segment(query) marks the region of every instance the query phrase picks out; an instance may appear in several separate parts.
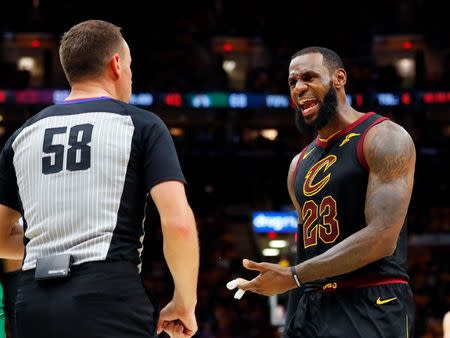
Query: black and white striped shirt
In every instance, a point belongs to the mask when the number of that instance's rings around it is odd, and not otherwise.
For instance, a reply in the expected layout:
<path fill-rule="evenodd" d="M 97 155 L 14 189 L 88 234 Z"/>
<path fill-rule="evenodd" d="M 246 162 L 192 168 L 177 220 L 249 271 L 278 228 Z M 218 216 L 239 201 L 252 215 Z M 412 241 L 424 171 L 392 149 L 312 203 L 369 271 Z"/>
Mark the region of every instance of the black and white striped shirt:
<path fill-rule="evenodd" d="M 149 190 L 158 183 L 171 180 L 185 181 L 170 134 L 162 121 L 152 113 L 110 98 L 102 97 L 70 101 L 48 107 L 26 122 L 7 142 L 0 157 L 0 203 L 19 211 L 24 217 L 26 252 L 23 270 L 34 269 L 37 258 L 65 253 L 73 254 L 76 264 L 92 261 L 111 260 L 130 260 L 139 264 L 144 234 L 143 225 L 145 203 Z"/>

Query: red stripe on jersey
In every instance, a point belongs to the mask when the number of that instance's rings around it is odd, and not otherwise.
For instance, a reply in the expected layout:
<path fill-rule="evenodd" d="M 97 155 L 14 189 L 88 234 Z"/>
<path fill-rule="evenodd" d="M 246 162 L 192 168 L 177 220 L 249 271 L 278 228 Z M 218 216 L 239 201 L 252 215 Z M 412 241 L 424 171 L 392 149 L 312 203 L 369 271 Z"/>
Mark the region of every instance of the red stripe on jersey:
<path fill-rule="evenodd" d="M 364 140 L 368 131 L 374 126 L 386 120 L 390 120 L 386 117 L 380 117 L 371 124 L 364 132 L 361 136 L 358 142 L 357 147 L 357 157 L 360 164 L 367 170 L 369 170 L 369 168 L 365 157 L 363 148 L 364 142 Z"/>
<path fill-rule="evenodd" d="M 295 176 L 296 178 L 298 168 L 304 153 L 308 147 L 307 145 L 301 152 L 297 161 L 296 167 L 294 173 L 294 179 L 295 181 Z"/>
<path fill-rule="evenodd" d="M 321 291 L 327 292 L 334 291 L 338 289 L 364 288 L 369 287 L 390 284 L 408 284 L 408 281 L 404 279 L 391 277 L 373 276 L 375 277 L 358 278 L 350 280 L 339 281 L 335 282 L 328 283 L 322 286 Z"/>
<path fill-rule="evenodd" d="M 375 114 L 374 112 L 369 112 L 364 115 L 358 119 L 353 122 L 344 129 L 339 132 L 332 137 L 328 140 L 326 142 L 319 139 L 321 138 L 317 137 L 316 142 L 317 145 L 323 148 L 326 148 L 333 143 L 333 142 L 352 130 L 353 129 L 371 116 Z"/>

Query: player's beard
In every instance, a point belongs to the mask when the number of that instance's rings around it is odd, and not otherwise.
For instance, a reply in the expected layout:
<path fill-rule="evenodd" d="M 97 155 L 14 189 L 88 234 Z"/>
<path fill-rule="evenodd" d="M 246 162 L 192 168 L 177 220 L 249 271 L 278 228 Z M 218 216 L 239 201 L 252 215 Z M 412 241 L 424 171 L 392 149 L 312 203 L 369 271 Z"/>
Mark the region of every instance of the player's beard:
<path fill-rule="evenodd" d="M 337 93 L 331 81 L 330 83 L 330 87 L 323 100 L 320 104 L 320 107 L 315 120 L 310 124 L 306 123 L 301 112 L 296 106 L 295 111 L 295 122 L 297 129 L 301 132 L 309 132 L 313 129 L 317 131 L 323 128 L 331 121 L 336 118 L 337 114 L 338 101 L 337 97 Z"/>

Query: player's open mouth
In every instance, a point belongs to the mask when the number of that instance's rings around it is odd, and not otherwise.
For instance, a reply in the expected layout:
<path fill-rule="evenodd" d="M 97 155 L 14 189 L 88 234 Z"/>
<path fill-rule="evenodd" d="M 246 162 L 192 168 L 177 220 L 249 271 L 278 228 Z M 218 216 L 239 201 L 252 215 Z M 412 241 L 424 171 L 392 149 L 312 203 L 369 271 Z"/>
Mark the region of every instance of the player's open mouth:
<path fill-rule="evenodd" d="M 316 112 L 317 112 L 318 108 L 319 108 L 319 104 L 318 100 L 314 99 L 303 99 L 298 101 L 303 116 L 308 116 Z"/>

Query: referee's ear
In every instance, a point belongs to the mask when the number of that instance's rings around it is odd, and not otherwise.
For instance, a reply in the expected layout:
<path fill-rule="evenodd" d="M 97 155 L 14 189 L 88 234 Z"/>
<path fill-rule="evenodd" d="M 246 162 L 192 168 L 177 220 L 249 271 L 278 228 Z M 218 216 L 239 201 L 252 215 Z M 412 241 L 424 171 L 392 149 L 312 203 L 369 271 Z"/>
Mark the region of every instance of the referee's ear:
<path fill-rule="evenodd" d="M 115 53 L 111 58 L 109 62 L 108 63 L 108 69 L 111 76 L 114 80 L 118 80 L 120 78 L 121 68 L 121 58 L 119 53 Z"/>

